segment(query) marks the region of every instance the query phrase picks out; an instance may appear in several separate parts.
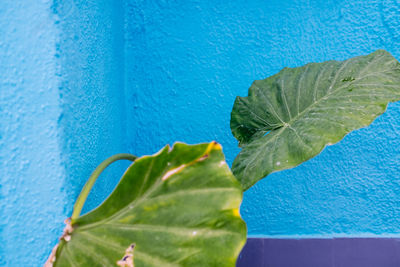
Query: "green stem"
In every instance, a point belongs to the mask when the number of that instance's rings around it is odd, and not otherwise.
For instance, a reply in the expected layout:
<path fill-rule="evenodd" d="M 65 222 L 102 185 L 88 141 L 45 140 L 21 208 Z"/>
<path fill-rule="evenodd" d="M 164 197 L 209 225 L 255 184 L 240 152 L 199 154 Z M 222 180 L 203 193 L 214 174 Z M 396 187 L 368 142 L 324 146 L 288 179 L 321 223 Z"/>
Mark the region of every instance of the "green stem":
<path fill-rule="evenodd" d="M 78 218 L 80 214 L 86 200 L 91 190 L 97 179 L 103 170 L 111 164 L 116 161 L 121 160 L 127 160 L 134 161 L 138 158 L 137 157 L 133 155 L 124 153 L 120 153 L 110 157 L 102 162 L 93 172 L 86 183 L 81 192 L 75 203 L 73 211 L 71 218 L 71 222 L 72 224 L 74 220 Z"/>

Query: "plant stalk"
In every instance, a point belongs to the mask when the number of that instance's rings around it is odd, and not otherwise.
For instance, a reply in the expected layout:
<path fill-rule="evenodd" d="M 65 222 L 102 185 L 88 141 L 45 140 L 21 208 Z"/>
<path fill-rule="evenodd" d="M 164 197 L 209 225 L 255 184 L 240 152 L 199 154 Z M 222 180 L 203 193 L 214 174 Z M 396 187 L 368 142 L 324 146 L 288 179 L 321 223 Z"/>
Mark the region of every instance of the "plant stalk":
<path fill-rule="evenodd" d="M 93 172 L 90 176 L 88 180 L 83 188 L 74 205 L 73 212 L 71 218 L 71 223 L 79 217 L 82 209 L 87 198 L 92 188 L 100 174 L 111 164 L 116 161 L 121 160 L 129 160 L 133 162 L 137 159 L 137 157 L 133 155 L 125 153 L 120 153 L 122 154 L 117 154 L 110 157 L 103 161 Z"/>

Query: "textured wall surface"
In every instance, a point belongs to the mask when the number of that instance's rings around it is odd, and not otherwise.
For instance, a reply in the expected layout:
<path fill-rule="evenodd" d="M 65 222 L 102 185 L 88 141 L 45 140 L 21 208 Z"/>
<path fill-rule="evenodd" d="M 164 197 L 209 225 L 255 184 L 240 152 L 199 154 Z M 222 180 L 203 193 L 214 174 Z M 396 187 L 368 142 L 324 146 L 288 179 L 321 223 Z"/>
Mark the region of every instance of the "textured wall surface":
<path fill-rule="evenodd" d="M 41 266 L 62 232 L 64 219 L 71 215 L 73 203 L 90 174 L 101 161 L 116 153 L 126 151 L 124 144 L 125 137 L 124 122 L 123 19 L 122 3 L 117 1 L 26 1 L 22 4 L 17 1 L 1 1 L 0 6 L 0 160 L 1 207 L 0 218 L 1 241 L 0 246 L 0 266 Z M 126 162 L 114 164 L 102 175 L 94 188 L 85 211 L 97 206 L 111 191 L 127 166 Z"/>
<path fill-rule="evenodd" d="M 2 1 L 0 5 L 0 215 L 0 266 L 41 266 L 61 232 L 63 219 L 70 215 L 73 202 L 90 173 L 103 159 L 117 152 L 129 152 L 139 155 L 154 153 L 167 143 L 178 141 L 194 143 L 216 140 L 223 145 L 227 160 L 231 163 L 239 150 L 229 128 L 230 112 L 236 95 L 245 96 L 252 81 L 270 76 L 286 66 L 292 67 L 332 59 L 340 60 L 382 48 L 387 50 L 400 60 L 400 4 L 396 1 L 361 0 L 225 1 L 143 1 L 79 0 L 33 1 Z M 388 111 L 369 127 L 348 135 L 342 142 L 325 150 L 317 157 L 295 169 L 272 174 L 245 193 L 241 214 L 247 222 L 250 236 L 297 237 L 367 236 L 400 236 L 400 103 L 390 104 Z M 118 163 L 102 176 L 89 200 L 86 210 L 93 208 L 112 190 L 127 163 Z"/>
<path fill-rule="evenodd" d="M 33 1 L 23 4 L 16 1 L 2 1 L 0 11 L 0 173 L 0 233 L 1 237 L 0 248 L 0 266 L 30 266 L 41 263 L 56 239 L 63 224 L 65 199 L 62 183 L 65 177 L 65 171 L 60 157 L 62 149 L 59 142 L 59 134 L 57 121 L 61 113 L 58 90 L 57 65 L 55 61 L 56 46 L 58 31 L 54 24 L 46 1 Z"/>
<path fill-rule="evenodd" d="M 60 133 L 60 142 L 63 150 L 62 159 L 66 172 L 66 176 L 63 187 L 68 195 L 69 203 L 66 209 L 70 212 L 73 203 L 90 174 L 101 161 L 114 154 L 126 151 L 124 144 L 126 128 L 124 109 L 124 64 L 123 60 L 124 48 L 124 19 L 121 1 L 102 0 L 82 1 L 76 0 L 72 1 L 56 0 L 51 7 L 54 14 L 56 26 L 60 33 L 58 37 L 56 46 L 57 50 L 55 55 L 58 66 L 60 105 L 63 111 L 58 121 Z M 93 189 L 91 197 L 85 210 L 93 208 L 103 200 L 116 184 L 127 165 L 122 163 L 117 163 L 107 170 Z"/>
<path fill-rule="evenodd" d="M 248 88 L 253 80 L 266 78 L 286 66 L 292 67 L 332 59 L 342 60 L 356 55 L 369 53 L 379 48 L 387 49 L 400 60 L 400 3 L 393 1 L 284 1 L 186 1 L 182 3 L 174 3 L 139 1 L 127 1 L 126 14 L 126 52 L 125 57 L 127 110 L 129 147 L 140 155 L 154 152 L 165 143 L 171 143 L 177 140 L 192 143 L 214 139 L 222 144 L 227 158 L 230 163 L 239 151 L 236 140 L 231 136 L 229 125 L 230 112 L 236 95 L 246 96 Z M 326 149 L 317 157 L 294 169 L 272 174 L 245 193 L 241 213 L 247 223 L 250 235 L 284 237 L 372 236 L 394 236 L 400 233 L 400 103 L 391 104 L 386 114 L 379 118 L 369 127 L 348 135 L 342 142 Z"/>

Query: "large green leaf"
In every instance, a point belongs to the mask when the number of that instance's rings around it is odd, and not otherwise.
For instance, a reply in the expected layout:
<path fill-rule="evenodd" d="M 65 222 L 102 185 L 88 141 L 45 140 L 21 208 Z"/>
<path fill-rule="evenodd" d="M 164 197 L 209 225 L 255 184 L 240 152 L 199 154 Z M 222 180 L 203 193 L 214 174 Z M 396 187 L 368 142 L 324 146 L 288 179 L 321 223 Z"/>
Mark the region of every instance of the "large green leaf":
<path fill-rule="evenodd" d="M 57 250 L 54 266 L 117 266 L 118 260 L 120 266 L 133 266 L 129 261 L 133 258 L 135 267 L 146 266 L 162 267 L 173 266 L 235 266 L 235 261 L 246 239 L 246 227 L 238 212 L 242 197 L 241 187 L 226 164 L 220 145 L 214 142 L 209 144 L 191 145 L 176 143 L 172 149 L 167 146 L 155 155 L 139 158 L 127 170 L 117 187 L 101 206 L 71 222 L 72 232 L 67 229 L 67 235 L 64 234 Z"/>
<path fill-rule="evenodd" d="M 322 151 L 325 146 L 333 144 L 341 140 L 345 135 L 353 130 L 369 125 L 374 119 L 385 111 L 387 104 L 400 99 L 400 63 L 386 51 L 379 50 L 371 54 L 357 57 L 344 61 L 329 61 L 321 63 L 313 63 L 297 68 L 285 68 L 275 75 L 263 80 L 255 81 L 250 88 L 248 97 L 237 97 L 231 115 L 231 126 L 232 132 L 243 148 L 233 163 L 232 171 L 246 189 L 270 173 L 284 169 L 291 168 L 315 156 Z"/>

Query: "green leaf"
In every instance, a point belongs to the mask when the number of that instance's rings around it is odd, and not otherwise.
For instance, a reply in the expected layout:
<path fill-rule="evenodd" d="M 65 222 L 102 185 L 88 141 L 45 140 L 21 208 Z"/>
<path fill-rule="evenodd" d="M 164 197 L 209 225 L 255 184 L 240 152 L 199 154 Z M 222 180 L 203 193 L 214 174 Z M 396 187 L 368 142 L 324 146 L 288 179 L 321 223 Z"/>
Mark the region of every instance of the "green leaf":
<path fill-rule="evenodd" d="M 345 61 L 329 61 L 321 63 L 312 63 L 296 68 L 285 68 L 275 75 L 263 80 L 255 81 L 250 88 L 248 97 L 237 97 L 231 115 L 231 127 L 233 135 L 239 140 L 239 145 L 243 147 L 233 164 L 232 171 L 246 189 L 267 175 L 273 172 L 294 167 L 320 153 L 325 146 L 333 144 L 339 141 L 349 132 L 369 125 L 374 119 L 385 111 L 388 103 L 400 100 L 400 66 L 398 61 L 386 51 L 379 50 L 366 56 L 355 57 Z"/>
<path fill-rule="evenodd" d="M 68 228 L 60 241 L 53 266 L 117 266 L 117 262 L 122 266 L 152 266 L 156 267 L 179 266 L 235 266 L 236 259 L 246 239 L 246 227 L 239 214 L 239 208 L 242 198 L 241 187 L 226 164 L 220 145 L 214 142 L 209 144 L 191 145 L 176 143 L 171 150 L 168 145 L 156 154 L 139 158 L 126 171 L 117 187 L 101 206 L 71 222 L 72 231 Z M 133 257 L 134 265 L 129 262 Z"/>

